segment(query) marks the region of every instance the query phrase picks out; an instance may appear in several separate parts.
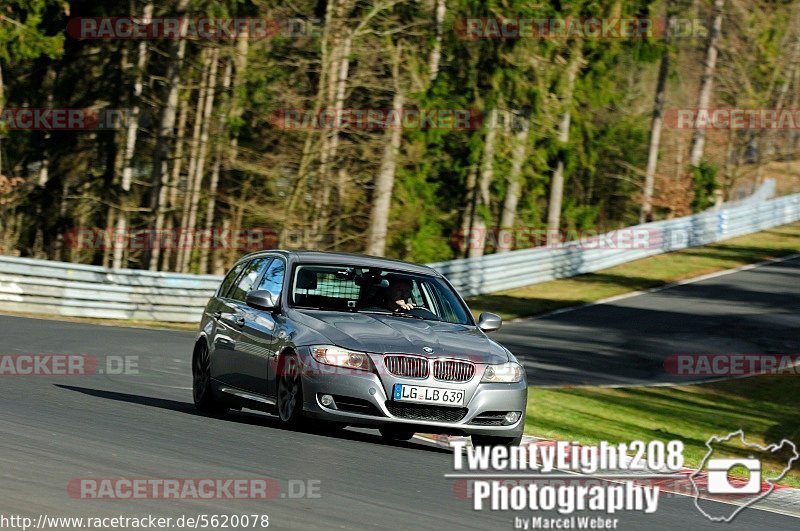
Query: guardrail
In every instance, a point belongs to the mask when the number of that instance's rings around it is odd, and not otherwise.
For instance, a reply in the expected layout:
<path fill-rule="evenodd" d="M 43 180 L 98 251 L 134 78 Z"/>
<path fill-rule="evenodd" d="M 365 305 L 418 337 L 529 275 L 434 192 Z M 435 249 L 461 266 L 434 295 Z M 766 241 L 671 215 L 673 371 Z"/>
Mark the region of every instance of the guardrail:
<path fill-rule="evenodd" d="M 474 296 L 591 272 L 665 252 L 706 244 L 800 220 L 800 194 L 768 200 L 775 184 L 769 182 L 752 196 L 741 201 L 728 203 L 717 209 L 686 217 L 650 223 L 611 232 L 596 239 L 569 243 L 558 247 L 543 247 L 430 264 L 445 275 L 464 296 Z M 68 316 L 179 322 L 198 322 L 206 302 L 221 280 L 218 275 L 192 275 L 124 269 L 117 270 L 96 266 L 32 259 L 0 256 L 0 310 Z M 614 240 L 622 232 L 647 235 L 647 245 L 640 248 L 603 248 L 598 242 Z"/>
<path fill-rule="evenodd" d="M 81 317 L 179 322 L 198 322 L 203 309 L 209 298 L 221 281 L 221 277 L 210 275 L 192 275 L 124 269 L 112 269 L 96 266 L 32 259 L 0 256 L 0 310 Z"/>
<path fill-rule="evenodd" d="M 564 244 L 557 247 L 540 247 L 472 258 L 429 264 L 445 275 L 464 296 L 480 295 L 591 272 L 662 253 L 711 243 L 800 220 L 800 193 L 771 200 L 752 201 L 748 199 L 694 215 L 639 225 L 607 233 L 597 238 Z M 602 243 L 638 235 L 645 236 L 647 241 L 638 248 L 604 248 Z"/>

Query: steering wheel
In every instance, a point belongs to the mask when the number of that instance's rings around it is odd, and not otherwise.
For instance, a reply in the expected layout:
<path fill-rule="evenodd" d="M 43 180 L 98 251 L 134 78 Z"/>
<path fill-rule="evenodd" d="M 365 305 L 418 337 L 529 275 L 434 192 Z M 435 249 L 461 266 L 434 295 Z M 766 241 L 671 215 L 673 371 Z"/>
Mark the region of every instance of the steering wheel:
<path fill-rule="evenodd" d="M 431 320 L 440 320 L 438 316 L 426 308 L 420 307 L 416 307 L 409 310 L 407 310 L 400 308 L 394 310 L 395 313 L 406 313 L 420 317 L 424 319 Z"/>

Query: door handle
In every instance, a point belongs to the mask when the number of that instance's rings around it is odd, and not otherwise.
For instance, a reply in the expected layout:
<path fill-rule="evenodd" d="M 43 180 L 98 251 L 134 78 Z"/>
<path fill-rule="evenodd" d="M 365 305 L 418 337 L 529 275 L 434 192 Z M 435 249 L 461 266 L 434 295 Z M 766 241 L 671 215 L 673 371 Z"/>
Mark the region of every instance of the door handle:
<path fill-rule="evenodd" d="M 213 318 L 217 320 L 218 320 L 221 318 L 222 314 L 222 312 L 220 311 L 215 311 L 213 314 Z"/>
<path fill-rule="evenodd" d="M 234 320 L 235 324 L 240 327 L 244 327 L 245 325 L 245 318 L 240 316 L 237 316 Z"/>

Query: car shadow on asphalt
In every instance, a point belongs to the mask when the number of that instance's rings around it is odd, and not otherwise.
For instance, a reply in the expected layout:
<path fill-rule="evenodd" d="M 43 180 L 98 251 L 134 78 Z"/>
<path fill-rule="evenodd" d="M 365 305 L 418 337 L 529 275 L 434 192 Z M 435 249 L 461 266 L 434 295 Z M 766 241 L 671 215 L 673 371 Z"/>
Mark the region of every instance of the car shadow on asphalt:
<path fill-rule="evenodd" d="M 232 422 L 257 426 L 286 431 L 292 431 L 306 433 L 317 436 L 343 440 L 348 440 L 390 446 L 448 454 L 452 453 L 450 450 L 427 444 L 407 441 L 387 441 L 379 435 L 350 429 L 318 429 L 310 428 L 294 430 L 281 425 L 278 418 L 267 413 L 252 411 L 237 411 L 229 410 L 226 414 L 216 415 L 205 414 L 195 409 L 192 403 L 168 399 L 111 391 L 59 384 L 54 384 L 55 387 L 99 398 L 142 405 L 201 417 L 205 417 Z"/>

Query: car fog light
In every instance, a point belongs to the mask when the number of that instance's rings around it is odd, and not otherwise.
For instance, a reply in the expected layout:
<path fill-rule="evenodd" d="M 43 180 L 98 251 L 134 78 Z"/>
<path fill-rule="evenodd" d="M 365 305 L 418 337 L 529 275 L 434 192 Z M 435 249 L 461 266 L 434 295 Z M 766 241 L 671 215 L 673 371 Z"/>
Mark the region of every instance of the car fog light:
<path fill-rule="evenodd" d="M 506 424 L 512 424 L 516 423 L 519 419 L 522 413 L 518 412 L 508 412 L 505 416 L 505 420 Z"/>
<path fill-rule="evenodd" d="M 321 396 L 320 401 L 321 402 L 323 406 L 330 407 L 334 405 L 334 400 L 332 396 L 327 394 Z"/>

